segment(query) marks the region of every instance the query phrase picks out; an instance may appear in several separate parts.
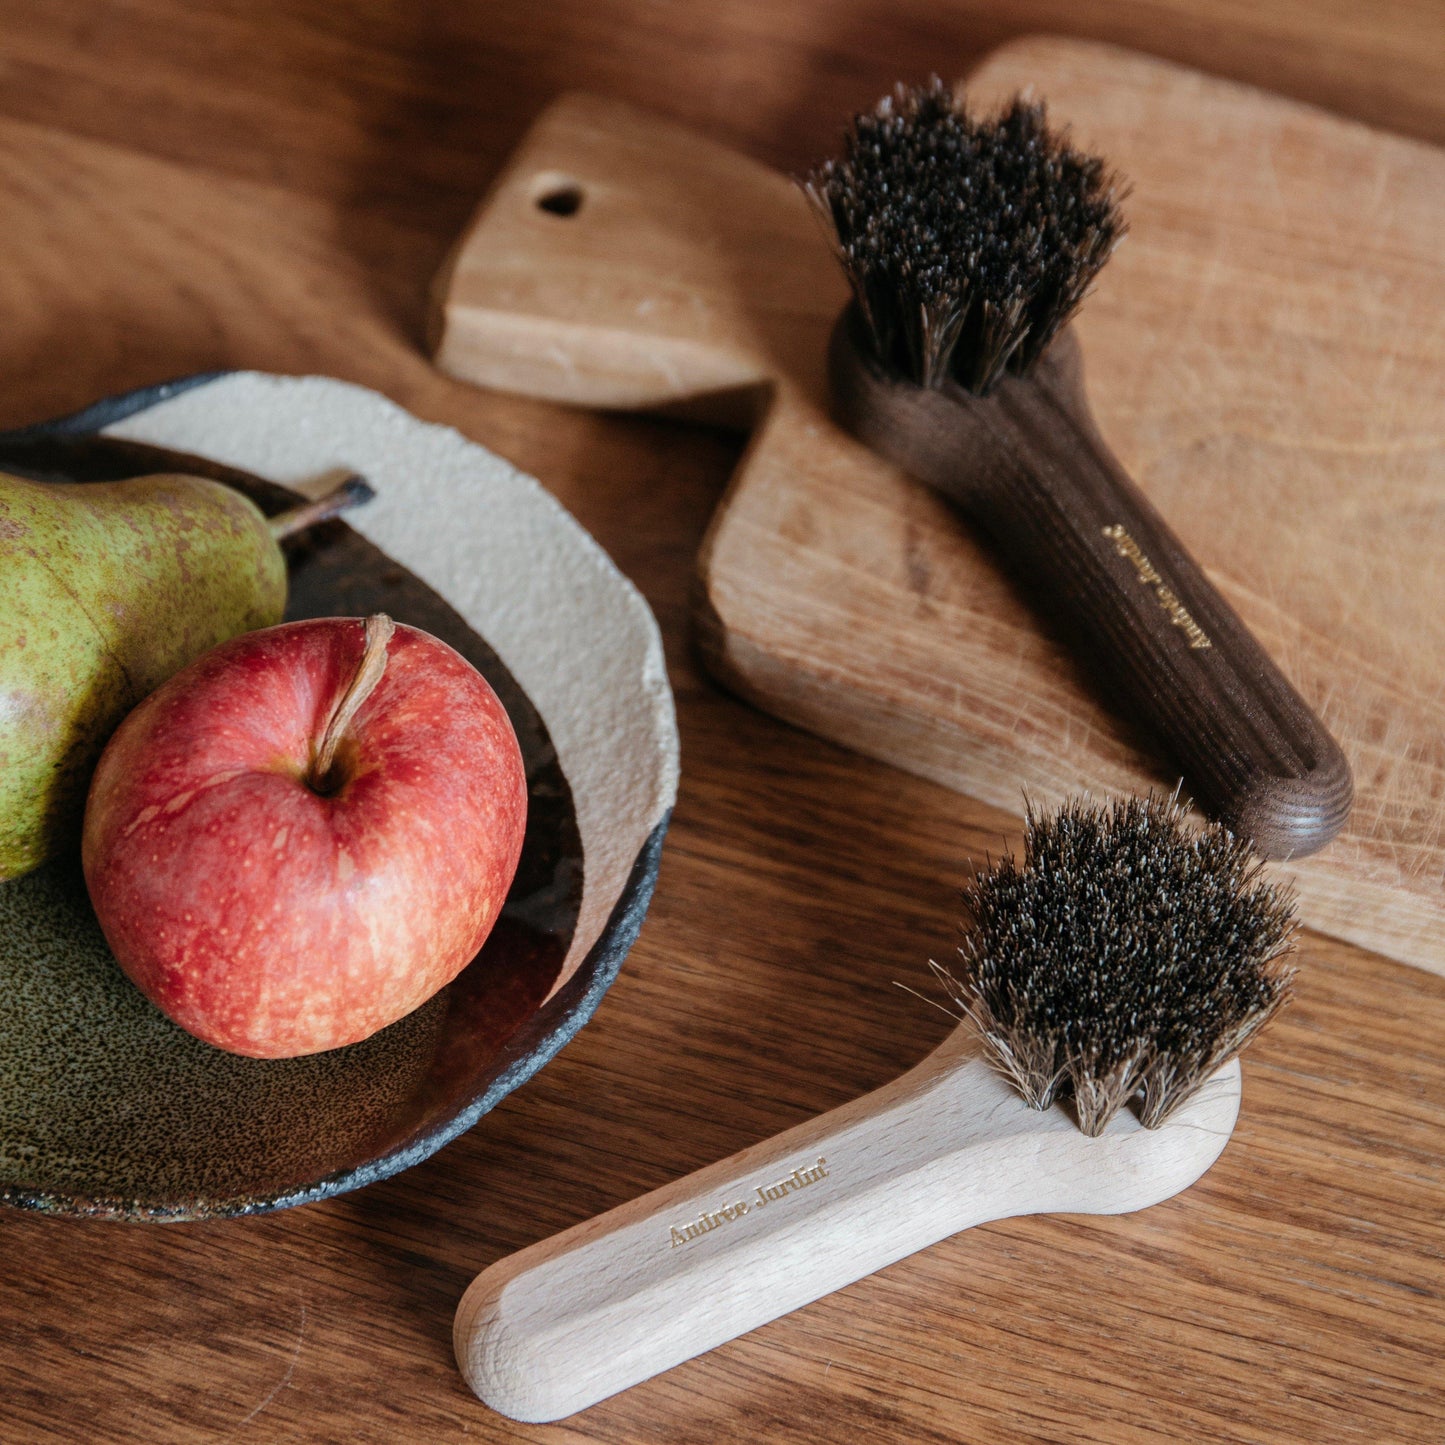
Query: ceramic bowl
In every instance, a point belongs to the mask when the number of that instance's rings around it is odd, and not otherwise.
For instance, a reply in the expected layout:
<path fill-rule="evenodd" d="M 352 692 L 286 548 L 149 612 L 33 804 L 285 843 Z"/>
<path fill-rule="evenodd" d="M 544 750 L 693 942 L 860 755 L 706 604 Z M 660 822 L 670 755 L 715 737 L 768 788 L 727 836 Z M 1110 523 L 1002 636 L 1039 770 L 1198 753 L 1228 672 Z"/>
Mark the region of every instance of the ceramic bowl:
<path fill-rule="evenodd" d="M 545 1064 L 593 1013 L 636 936 L 651 895 L 677 778 L 677 731 L 656 623 L 645 602 L 589 536 L 537 483 L 452 430 L 420 421 L 376 393 L 333 380 L 238 372 L 204 376 L 108 400 L 76 416 L 0 436 L 0 466 L 41 477 L 89 480 L 168 470 L 194 470 L 234 482 L 273 512 L 346 470 L 366 474 L 378 493 L 368 506 L 314 530 L 292 553 L 288 618 L 382 612 L 441 636 L 486 674 L 511 714 L 527 766 L 531 806 L 522 862 L 501 919 L 480 954 L 452 985 L 410 1016 L 360 1044 L 307 1058 L 261 1062 L 220 1053 L 173 1026 L 120 974 L 91 913 L 76 859 L 63 859 L 0 887 L 0 1202 L 49 1214 L 170 1221 L 265 1212 L 327 1197 L 391 1175 L 440 1149 Z"/>

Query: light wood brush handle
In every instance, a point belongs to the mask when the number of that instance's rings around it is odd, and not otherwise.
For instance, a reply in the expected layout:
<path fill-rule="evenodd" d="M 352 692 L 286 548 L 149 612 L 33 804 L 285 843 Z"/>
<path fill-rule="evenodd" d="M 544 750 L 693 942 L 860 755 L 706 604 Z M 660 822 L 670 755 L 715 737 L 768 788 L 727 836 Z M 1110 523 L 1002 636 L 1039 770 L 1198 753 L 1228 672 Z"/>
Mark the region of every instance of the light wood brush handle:
<path fill-rule="evenodd" d="M 1109 451 L 1093 421 L 1085 397 L 1078 344 L 1065 328 L 1027 378 L 1008 377 L 982 400 L 951 383 L 934 390 L 898 378 L 874 359 L 852 307 L 836 328 L 830 350 L 830 375 L 839 416 L 861 441 L 947 496 L 987 535 L 1021 587 L 1070 638 L 1074 652 L 1096 673 L 1113 708 L 1152 733 L 1203 810 L 1272 858 L 1299 857 L 1325 846 L 1346 821 L 1353 797 L 1351 771 L 1340 747 Z"/>
<path fill-rule="evenodd" d="M 982 1058 L 970 1030 L 962 1027 L 910 1073 L 865 1097 L 502 1260 L 479 1275 L 460 1303 L 453 1332 L 457 1358 L 469 1385 L 493 1409 L 526 1422 L 560 1419 L 828 1294 L 971 1225 L 1003 1217 L 1050 1211 L 1119 1213 L 1158 1203 L 1191 1184 L 1218 1158 L 1232 1130 L 1241 1094 L 1238 1062 L 1230 1063 L 1164 1126 L 1151 1132 L 1121 1113 L 1098 1139 L 1087 1139 L 1060 1108 L 1031 1111 Z"/>

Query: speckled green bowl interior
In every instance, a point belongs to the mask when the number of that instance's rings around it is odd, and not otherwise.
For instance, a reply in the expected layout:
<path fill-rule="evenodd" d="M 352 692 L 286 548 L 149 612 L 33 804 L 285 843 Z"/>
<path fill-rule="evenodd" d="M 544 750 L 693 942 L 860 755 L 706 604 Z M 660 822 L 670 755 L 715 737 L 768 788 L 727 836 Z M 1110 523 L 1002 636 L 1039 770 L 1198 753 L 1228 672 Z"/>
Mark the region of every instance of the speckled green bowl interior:
<path fill-rule="evenodd" d="M 445 998 L 434 999 L 407 1019 L 351 1048 L 299 1059 L 261 1062 L 223 1054 L 172 1025 L 125 978 L 109 953 L 89 904 L 77 866 L 63 861 L 0 888 L 0 1178 L 13 1194 L 82 1208 L 86 1196 L 100 1209 L 144 1208 L 179 1213 L 207 1212 L 206 1203 L 257 1198 L 305 1183 L 318 1162 L 360 1162 L 415 1095 L 435 1059 L 447 1012 Z"/>

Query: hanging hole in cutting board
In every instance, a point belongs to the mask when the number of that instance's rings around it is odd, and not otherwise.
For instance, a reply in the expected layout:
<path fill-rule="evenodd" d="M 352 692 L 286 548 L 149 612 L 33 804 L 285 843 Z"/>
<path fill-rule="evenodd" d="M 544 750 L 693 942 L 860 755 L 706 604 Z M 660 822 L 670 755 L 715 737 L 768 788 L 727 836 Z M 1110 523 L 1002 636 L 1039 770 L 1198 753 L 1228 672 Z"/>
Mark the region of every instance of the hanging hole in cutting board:
<path fill-rule="evenodd" d="M 585 192 L 582 186 L 574 180 L 554 173 L 540 176 L 533 190 L 534 202 L 537 209 L 562 218 L 571 218 L 577 214 L 585 200 Z"/>

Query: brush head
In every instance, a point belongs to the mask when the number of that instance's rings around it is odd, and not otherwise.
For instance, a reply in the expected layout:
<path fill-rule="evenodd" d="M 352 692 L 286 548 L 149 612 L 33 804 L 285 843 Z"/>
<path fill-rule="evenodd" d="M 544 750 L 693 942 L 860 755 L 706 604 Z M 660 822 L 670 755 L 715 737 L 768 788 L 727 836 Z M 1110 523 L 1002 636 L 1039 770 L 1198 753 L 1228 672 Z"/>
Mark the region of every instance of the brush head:
<path fill-rule="evenodd" d="M 917 384 L 936 388 L 951 379 L 975 395 L 986 395 L 1005 373 L 1026 374 L 1079 303 L 1125 229 L 1118 205 L 1121 188 L 1102 160 L 1070 148 L 1064 132 L 1049 130 L 1043 105 L 1017 98 L 997 116 L 972 118 L 956 104 L 953 92 L 935 77 L 927 87 L 899 87 L 871 112 L 856 116 L 841 158 L 821 164 L 802 185 L 829 227 L 879 360 Z"/>
<path fill-rule="evenodd" d="M 1097 1136 L 1121 1107 L 1141 1094 L 1140 1120 L 1154 1128 L 1239 1050 L 1286 1001 L 1295 969 L 1285 961 L 1295 930 L 1292 898 L 1261 878 L 1262 863 L 1245 842 L 1215 824 L 1191 832 L 1179 801 L 1149 798 L 1099 805 L 1075 800 L 1050 817 L 1028 810 L 1023 863 L 1007 857 L 976 876 L 963 891 L 972 926 L 960 951 L 958 972 L 935 968 L 957 1003 L 979 1028 L 991 1058 L 1034 1108 L 1047 1108 L 1059 1094 L 1071 1094 L 1083 1132 Z"/>

